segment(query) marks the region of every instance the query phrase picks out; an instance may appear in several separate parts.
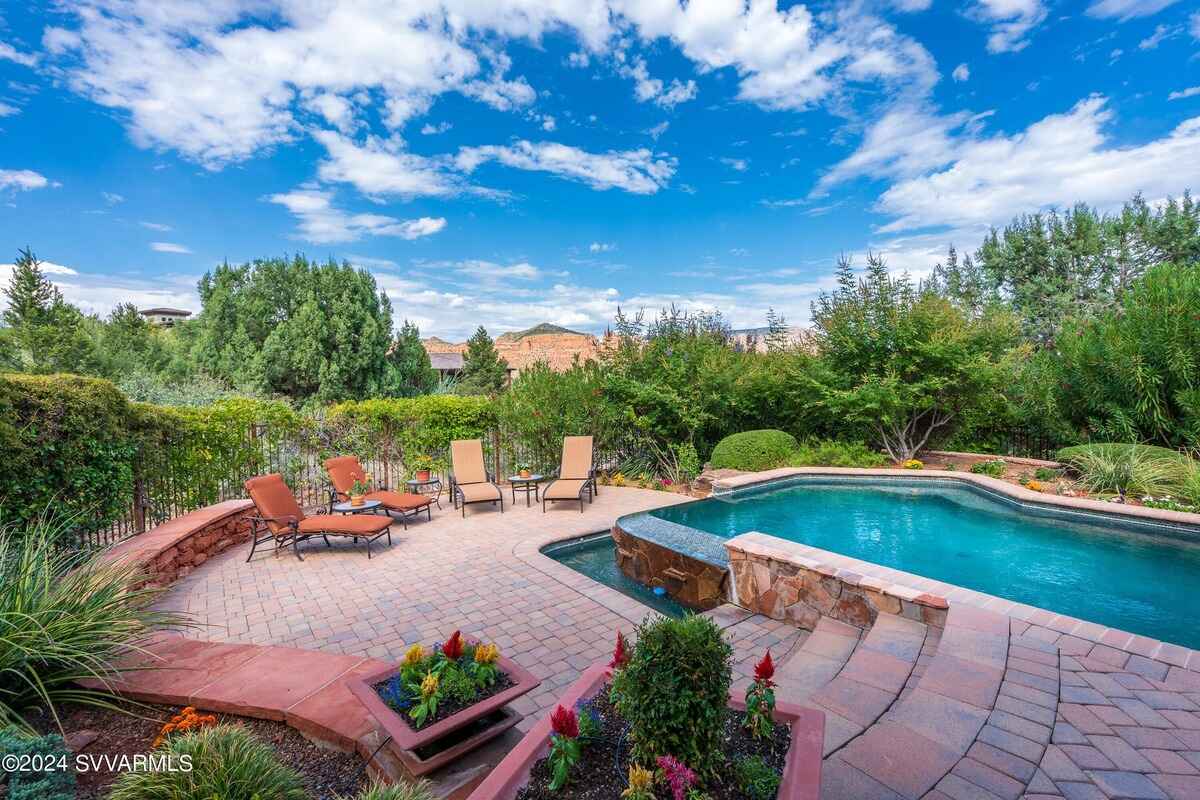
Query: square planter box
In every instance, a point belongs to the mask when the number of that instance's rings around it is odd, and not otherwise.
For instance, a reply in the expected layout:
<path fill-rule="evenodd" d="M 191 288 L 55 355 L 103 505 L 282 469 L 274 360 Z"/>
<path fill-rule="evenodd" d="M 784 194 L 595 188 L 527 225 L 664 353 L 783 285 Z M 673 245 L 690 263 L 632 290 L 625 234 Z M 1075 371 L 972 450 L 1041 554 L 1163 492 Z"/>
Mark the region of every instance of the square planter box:
<path fill-rule="evenodd" d="M 540 685 L 541 680 L 512 660 L 502 656 L 496 662 L 499 670 L 507 674 L 514 685 L 419 730 L 412 728 L 400 714 L 386 705 L 373 687 L 399 673 L 399 667 L 394 666 L 363 677 L 346 681 L 348 688 L 370 712 L 394 743 L 397 754 L 414 775 L 423 775 L 478 747 L 516 724 L 523 716 L 503 707 Z M 457 735 L 460 729 L 489 717 L 493 718 L 492 723 L 464 737 Z M 443 750 L 432 754 L 430 746 L 445 738 L 454 742 Z M 474 645 L 480 644 L 476 638 L 464 636 L 464 641 Z"/>
<path fill-rule="evenodd" d="M 776 722 L 790 724 L 791 740 L 776 800 L 818 800 L 820 792 L 822 751 L 824 735 L 824 712 L 784 703 L 778 703 L 774 715 Z M 522 739 L 471 794 L 467 800 L 512 800 L 528 780 L 533 765 L 548 753 L 551 733 L 550 715 L 546 714 Z M 587 669 L 558 700 L 558 704 L 568 708 L 574 707 L 577 701 L 594 696 L 609 678 L 609 668 L 602 663 Z M 740 711 L 745 709 L 744 702 L 731 694 L 729 706 Z"/>

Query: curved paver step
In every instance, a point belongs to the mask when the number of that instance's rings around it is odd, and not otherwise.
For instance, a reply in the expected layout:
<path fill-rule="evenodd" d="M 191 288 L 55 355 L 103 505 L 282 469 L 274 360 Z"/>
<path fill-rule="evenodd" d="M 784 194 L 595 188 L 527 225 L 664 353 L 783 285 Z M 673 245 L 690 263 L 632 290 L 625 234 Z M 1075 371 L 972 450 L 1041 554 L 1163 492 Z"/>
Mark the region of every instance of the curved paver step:
<path fill-rule="evenodd" d="M 777 668 L 775 678 L 777 684 L 776 695 L 782 701 L 797 704 L 804 704 L 811 695 L 835 677 L 842 669 L 859 644 L 861 632 L 858 628 L 828 617 L 821 617 L 813 631 L 790 658 Z"/>
<path fill-rule="evenodd" d="M 860 640 L 858 629 L 822 616 L 813 632 L 796 653 L 776 674 L 778 697 L 786 702 L 808 704 L 821 708 L 826 714 L 825 754 L 837 749 L 869 727 L 898 699 L 921 655 L 927 633 L 925 624 L 894 615 L 879 615 L 875 623 Z"/>
<path fill-rule="evenodd" d="M 1004 733 L 1005 717 L 993 717 L 1009 657 L 1009 619 L 1004 616 L 966 606 L 952 608 L 935 650 L 925 649 L 919 678 L 900 689 L 905 696 L 857 736 L 827 757 L 823 767 L 823 799 L 836 800 L 871 797 L 881 800 L 917 800 L 933 790 L 935 798 L 1008 796 L 1016 784 L 984 759 L 999 763 L 1003 759 L 982 747 L 974 749 L 979 758 L 968 755 L 989 723 Z"/>

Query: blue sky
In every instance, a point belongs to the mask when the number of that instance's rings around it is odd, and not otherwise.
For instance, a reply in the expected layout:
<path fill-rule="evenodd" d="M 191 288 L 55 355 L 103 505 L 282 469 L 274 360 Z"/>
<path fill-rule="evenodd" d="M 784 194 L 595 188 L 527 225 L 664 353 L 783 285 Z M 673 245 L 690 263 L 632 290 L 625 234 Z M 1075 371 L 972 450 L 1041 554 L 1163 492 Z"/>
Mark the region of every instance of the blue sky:
<path fill-rule="evenodd" d="M 803 325 L 814 294 L 829 286 L 837 254 L 880 250 L 894 267 L 926 273 L 951 244 L 973 250 L 988 228 L 1021 213 L 1083 200 L 1110 209 L 1138 191 L 1152 202 L 1200 185 L 1200 10 L 1185 0 L 906 0 L 798 4 L 709 0 L 550 0 L 409 2 L 278 0 L 87 0 L 0 8 L 0 247 L 0 263 L 26 243 L 35 249 L 69 299 L 98 314 L 120 301 L 200 309 L 194 282 L 213 264 L 298 251 L 348 260 L 372 271 L 401 318 L 414 319 L 425 333 L 460 339 L 480 322 L 496 333 L 547 321 L 599 332 L 622 307 L 719 308 L 737 327 L 762 325 L 768 306 Z"/>

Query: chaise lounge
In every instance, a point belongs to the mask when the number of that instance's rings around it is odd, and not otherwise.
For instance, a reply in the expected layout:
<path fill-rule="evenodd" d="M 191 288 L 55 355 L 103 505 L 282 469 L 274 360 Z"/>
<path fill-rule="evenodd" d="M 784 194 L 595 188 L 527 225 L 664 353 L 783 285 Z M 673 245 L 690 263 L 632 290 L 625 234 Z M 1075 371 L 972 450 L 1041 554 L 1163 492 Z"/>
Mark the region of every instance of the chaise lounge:
<path fill-rule="evenodd" d="M 244 484 L 259 513 L 258 517 L 251 517 L 253 545 L 247 561 L 251 561 L 258 544 L 274 540 L 276 549 L 290 544 L 297 558 L 303 560 L 298 547 L 299 542 L 320 536 L 330 546 L 328 535 L 350 537 L 356 542 L 360 538 L 365 540 L 368 560 L 371 556 L 370 544 L 386 534 L 390 546 L 390 517 L 373 514 L 338 515 L 332 514 L 306 515 L 280 474 L 273 473 L 248 479 Z"/>
<path fill-rule="evenodd" d="M 427 514 L 427 518 L 431 520 L 431 506 L 433 498 L 426 495 L 399 492 L 388 490 L 384 485 L 379 488 L 364 495 L 365 499 L 378 501 L 384 509 L 397 514 L 406 530 L 408 518 L 417 516 L 423 509 Z M 335 502 L 348 500 L 356 480 L 365 482 L 366 474 L 358 458 L 352 455 L 326 459 L 323 463 L 333 485 L 330 506 Z"/>
<path fill-rule="evenodd" d="M 597 492 L 595 473 L 592 467 L 593 436 L 570 436 L 564 438 L 563 449 L 559 477 L 544 490 L 542 497 L 543 513 L 546 513 L 546 503 L 557 501 L 579 501 L 581 514 L 584 509 L 584 497 L 586 493 L 589 504 Z"/>
<path fill-rule="evenodd" d="M 488 474 L 485 467 L 481 439 L 452 441 L 451 448 L 452 472 L 451 477 L 451 494 L 457 509 L 461 505 L 464 519 L 467 505 L 487 502 L 492 503 L 499 502 L 501 514 L 504 509 L 502 492 Z"/>

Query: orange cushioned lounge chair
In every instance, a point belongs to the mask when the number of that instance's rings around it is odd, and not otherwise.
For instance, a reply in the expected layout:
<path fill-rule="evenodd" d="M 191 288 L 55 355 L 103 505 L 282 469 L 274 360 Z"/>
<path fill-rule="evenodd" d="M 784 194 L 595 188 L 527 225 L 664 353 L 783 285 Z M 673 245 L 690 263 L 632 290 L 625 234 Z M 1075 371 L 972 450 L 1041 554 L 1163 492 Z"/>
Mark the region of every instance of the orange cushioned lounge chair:
<path fill-rule="evenodd" d="M 451 442 L 451 458 L 452 462 L 451 491 L 456 507 L 461 503 L 463 516 L 467 505 L 486 502 L 494 503 L 499 501 L 501 514 L 503 511 L 503 494 L 485 470 L 481 439 L 459 440 Z"/>
<path fill-rule="evenodd" d="M 597 492 L 595 473 L 592 467 L 593 443 L 593 436 L 571 436 L 564 438 L 563 449 L 559 477 L 544 490 L 542 497 L 543 512 L 545 513 L 547 501 L 579 501 L 581 514 L 584 509 L 584 497 L 586 493 L 589 504 Z"/>
<path fill-rule="evenodd" d="M 392 491 L 381 485 L 379 488 L 364 495 L 365 499 L 379 501 L 385 510 L 396 513 L 407 530 L 407 518 L 416 516 L 422 510 L 426 510 L 427 516 L 431 521 L 431 506 L 433 498 L 427 495 Z M 342 456 L 325 460 L 323 464 L 330 477 L 333 487 L 331 503 L 349 500 L 351 489 L 357 479 L 365 483 L 365 472 L 357 456 Z"/>
<path fill-rule="evenodd" d="M 251 517 L 253 545 L 247 561 L 252 558 L 258 544 L 274 540 L 276 547 L 291 545 L 298 559 L 303 560 L 298 548 L 298 542 L 320 536 L 329 547 L 328 535 L 352 537 L 356 542 L 360 537 L 365 540 L 369 559 L 371 555 L 370 544 L 386 534 L 391 545 L 390 530 L 391 518 L 385 515 L 369 514 L 338 515 L 334 514 L 306 515 L 279 473 L 274 473 L 249 479 L 244 484 L 261 516 Z"/>

